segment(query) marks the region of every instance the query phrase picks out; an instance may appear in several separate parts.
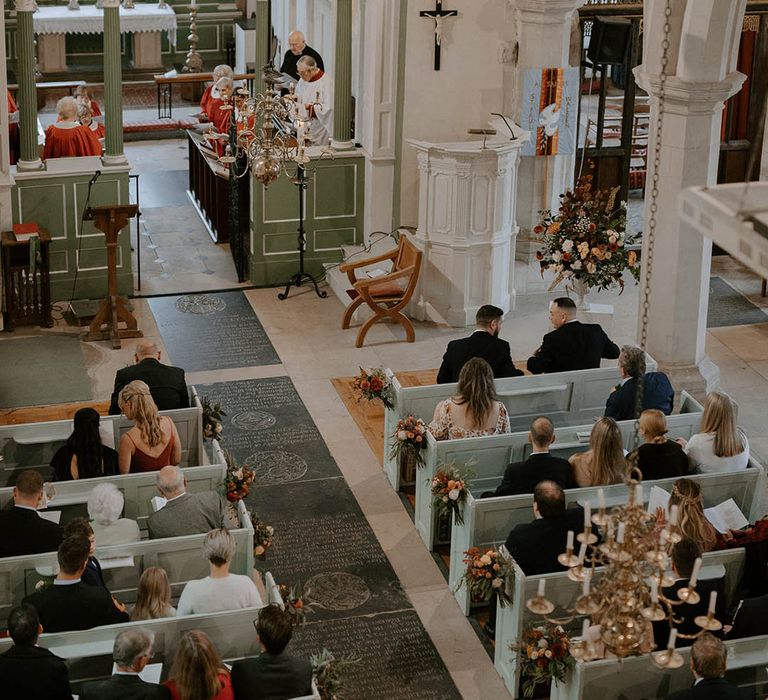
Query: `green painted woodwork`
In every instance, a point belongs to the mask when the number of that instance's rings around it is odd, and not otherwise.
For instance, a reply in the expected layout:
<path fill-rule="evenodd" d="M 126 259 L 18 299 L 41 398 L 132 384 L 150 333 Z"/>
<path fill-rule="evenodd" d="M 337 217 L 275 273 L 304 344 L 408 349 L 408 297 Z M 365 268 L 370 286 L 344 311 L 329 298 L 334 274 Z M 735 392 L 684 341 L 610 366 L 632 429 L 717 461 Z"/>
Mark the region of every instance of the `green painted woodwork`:
<path fill-rule="evenodd" d="M 51 233 L 51 292 L 53 301 L 69 300 L 72 291 L 74 276 L 77 268 L 77 280 L 74 299 L 99 299 L 107 293 L 106 252 L 103 235 L 89 222 L 81 223 L 91 173 L 82 174 L 18 179 L 12 189 L 12 206 L 14 223 L 35 221 Z M 128 172 L 104 172 L 91 191 L 91 206 L 129 203 Z M 118 287 L 120 295 L 127 295 L 133 292 L 133 279 L 131 267 L 130 241 L 132 221 L 120 234 L 117 260 Z"/>
<path fill-rule="evenodd" d="M 305 255 L 305 270 L 316 276 L 323 274 L 323 263 L 341 261 L 341 246 L 363 243 L 364 156 L 360 155 L 312 162 L 306 198 L 305 228 L 307 243 Z M 287 178 L 283 176 L 266 190 L 256 181 L 252 181 L 251 242 L 250 260 L 251 280 L 257 286 L 283 285 L 298 268 L 297 236 L 298 220 L 298 188 Z"/>

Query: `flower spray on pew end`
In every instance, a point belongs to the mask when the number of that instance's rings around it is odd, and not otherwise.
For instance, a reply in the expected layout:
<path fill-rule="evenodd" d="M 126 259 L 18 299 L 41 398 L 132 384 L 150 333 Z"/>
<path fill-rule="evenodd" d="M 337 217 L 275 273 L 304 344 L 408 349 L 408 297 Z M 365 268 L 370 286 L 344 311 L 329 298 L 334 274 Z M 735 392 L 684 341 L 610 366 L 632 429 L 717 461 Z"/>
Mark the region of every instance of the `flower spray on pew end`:
<path fill-rule="evenodd" d="M 255 479 L 255 472 L 246 464 L 240 464 L 231 452 L 225 449 L 223 452 L 227 466 L 225 477 L 220 487 L 223 496 L 231 503 L 235 503 L 247 497 L 251 486 Z"/>
<path fill-rule="evenodd" d="M 353 389 L 359 403 L 364 399 L 371 401 L 379 399 L 388 410 L 394 408 L 394 395 L 392 383 L 384 368 L 381 367 L 372 369 L 367 371 L 360 367 L 360 374 L 354 378 Z"/>
<path fill-rule="evenodd" d="M 210 439 L 220 441 L 222 436 L 223 428 L 221 418 L 227 415 L 221 408 L 220 403 L 212 404 L 210 400 L 207 396 L 202 396 L 200 400 L 202 408 L 202 416 L 203 440 Z"/>
<path fill-rule="evenodd" d="M 543 246 L 536 252 L 543 278 L 545 270 L 554 273 L 555 278 L 548 290 L 553 289 L 564 280 L 582 280 L 588 287 L 603 290 L 618 285 L 623 293 L 624 286 L 623 274 L 628 268 L 637 283 L 640 273 L 636 251 L 627 250 L 627 246 L 636 242 L 638 237 L 626 236 L 626 207 L 623 201 L 616 206 L 617 187 L 610 190 L 593 190 L 591 173 L 581 177 L 573 191 L 568 191 L 561 195 L 561 204 L 557 215 L 548 210 L 540 211 L 541 221 L 533 230 Z"/>
<path fill-rule="evenodd" d="M 523 697 L 533 697 L 537 685 L 547 684 L 551 682 L 561 683 L 565 681 L 566 673 L 575 666 L 576 661 L 570 650 L 570 638 L 558 624 L 524 628 L 520 643 L 510 645 L 510 650 L 519 654 L 521 686 Z"/>
<path fill-rule="evenodd" d="M 512 603 L 510 592 L 514 576 L 514 571 L 507 559 L 506 560 L 496 548 L 484 550 L 478 547 L 474 547 L 464 552 L 465 556 L 466 571 L 460 580 L 456 590 L 466 585 L 474 602 L 490 601 L 493 591 L 497 593 L 499 602 L 502 607 Z"/>
<path fill-rule="evenodd" d="M 427 426 L 422 419 L 410 415 L 405 418 L 399 419 L 392 435 L 394 441 L 389 458 L 400 460 L 404 457 L 412 456 L 417 467 L 421 467 L 425 464 L 423 451 L 427 448 Z"/>
<path fill-rule="evenodd" d="M 438 516 L 443 512 L 447 511 L 454 514 L 457 524 L 463 525 L 463 511 L 469 489 L 469 481 L 475 476 L 472 468 L 476 463 L 476 459 L 471 459 L 461 468 L 456 467 L 453 462 L 437 468 L 436 472 L 430 483 L 433 499 L 433 506 L 437 512 Z"/>
<path fill-rule="evenodd" d="M 284 605 L 284 609 L 288 614 L 294 627 L 304 624 L 307 612 L 312 612 L 314 604 L 305 600 L 303 590 L 301 584 L 291 585 L 283 584 L 279 584 L 278 587 Z"/>
<path fill-rule="evenodd" d="M 266 552 L 273 544 L 274 528 L 263 521 L 259 517 L 255 512 L 249 512 L 250 519 L 254 529 L 253 541 L 254 549 L 254 556 L 259 557 L 265 556 Z"/>
<path fill-rule="evenodd" d="M 309 656 L 315 681 L 321 700 L 343 700 L 343 677 L 350 667 L 360 663 L 362 659 L 351 654 L 346 656 L 337 658 L 332 652 L 324 647 L 320 653 Z"/>

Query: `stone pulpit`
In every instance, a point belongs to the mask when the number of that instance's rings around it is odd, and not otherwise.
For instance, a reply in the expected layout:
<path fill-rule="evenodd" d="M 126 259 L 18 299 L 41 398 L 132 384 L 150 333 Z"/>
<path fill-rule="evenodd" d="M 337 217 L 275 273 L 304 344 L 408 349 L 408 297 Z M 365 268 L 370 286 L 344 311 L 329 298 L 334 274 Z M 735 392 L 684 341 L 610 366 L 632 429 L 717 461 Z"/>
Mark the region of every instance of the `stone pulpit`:
<path fill-rule="evenodd" d="M 514 306 L 514 257 L 517 232 L 515 209 L 519 150 L 530 134 L 513 124 L 515 139 L 510 138 L 509 129 L 502 123 L 493 125 L 498 133 L 471 141 L 452 143 L 433 143 L 409 140 L 409 144 L 417 150 L 420 175 L 419 220 L 415 241 L 425 255 L 419 286 L 409 311 L 417 319 L 444 322 L 456 327 L 472 326 L 478 308 L 484 304 L 493 304 L 507 311 Z"/>

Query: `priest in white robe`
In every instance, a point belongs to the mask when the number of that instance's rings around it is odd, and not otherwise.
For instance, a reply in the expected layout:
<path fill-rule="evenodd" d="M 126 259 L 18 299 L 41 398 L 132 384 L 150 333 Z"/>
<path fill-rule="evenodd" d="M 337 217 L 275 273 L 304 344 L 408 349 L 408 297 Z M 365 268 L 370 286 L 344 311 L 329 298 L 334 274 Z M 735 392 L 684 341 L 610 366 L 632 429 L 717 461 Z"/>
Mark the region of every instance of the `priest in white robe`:
<path fill-rule="evenodd" d="M 332 79 L 318 67 L 315 59 L 310 56 L 304 56 L 297 62 L 297 68 L 300 78 L 295 90 L 300 117 L 308 120 L 310 140 L 313 145 L 327 145 L 331 138 L 333 130 L 333 104 L 334 88 Z"/>

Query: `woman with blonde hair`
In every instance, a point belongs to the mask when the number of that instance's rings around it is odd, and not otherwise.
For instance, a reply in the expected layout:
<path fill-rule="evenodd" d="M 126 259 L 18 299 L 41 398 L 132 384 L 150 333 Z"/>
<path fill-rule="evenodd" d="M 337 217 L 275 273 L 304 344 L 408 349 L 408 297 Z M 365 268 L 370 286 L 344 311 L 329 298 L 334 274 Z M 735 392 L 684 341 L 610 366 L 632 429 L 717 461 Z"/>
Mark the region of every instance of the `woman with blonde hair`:
<path fill-rule="evenodd" d="M 699 433 L 693 435 L 688 442 L 681 438 L 678 441 L 685 449 L 692 467 L 702 473 L 738 471 L 747 468 L 749 459 L 749 443 L 743 430 L 737 427 L 733 402 L 726 394 L 718 392 L 709 393 L 706 399 Z"/>
<path fill-rule="evenodd" d="M 692 539 L 699 547 L 702 552 L 711 551 L 717 544 L 717 533 L 714 527 L 705 517 L 700 483 L 682 477 L 676 481 L 673 487 L 668 504 L 668 508 L 674 505 L 678 506 L 677 523 L 683 536 Z"/>
<path fill-rule="evenodd" d="M 142 574 L 139 581 L 136 603 L 131 614 L 131 620 L 145 620 L 176 616 L 176 610 L 171 604 L 171 587 L 165 570 L 159 567 L 149 567 Z"/>
<path fill-rule="evenodd" d="M 176 426 L 168 416 L 159 416 L 157 407 L 145 382 L 135 379 L 120 390 L 118 402 L 121 411 L 128 418 L 134 421 L 135 425 L 121 437 L 119 448 L 119 470 L 121 474 L 156 471 L 167 465 L 177 466 L 181 460 L 181 445 Z"/>
<path fill-rule="evenodd" d="M 229 672 L 211 641 L 205 633 L 199 630 L 191 630 L 182 635 L 171 670 L 169 679 L 163 684 L 170 690 L 171 700 L 235 700 Z"/>
<path fill-rule="evenodd" d="M 647 409 L 642 412 L 639 418 L 639 433 L 645 442 L 627 458 L 630 462 L 637 455 L 637 465 L 641 472 L 644 480 L 651 480 L 684 476 L 690 472 L 688 458 L 680 444 L 666 437 L 668 430 L 665 414 L 657 409 Z"/>
<path fill-rule="evenodd" d="M 578 487 L 606 485 L 620 483 L 627 477 L 628 467 L 624 452 L 621 432 L 615 420 L 608 417 L 602 417 L 595 422 L 590 437 L 590 450 L 572 455 L 569 459 L 572 468 L 574 480 Z"/>
<path fill-rule="evenodd" d="M 510 432 L 510 422 L 505 406 L 496 399 L 493 371 L 488 362 L 481 358 L 472 358 L 464 364 L 459 375 L 458 384 L 458 395 L 442 401 L 437 405 L 429 430 L 437 440 L 455 439 L 493 435 Z"/>

